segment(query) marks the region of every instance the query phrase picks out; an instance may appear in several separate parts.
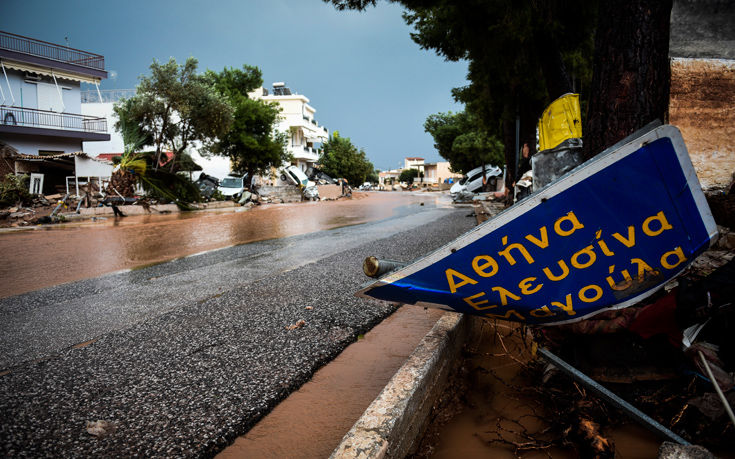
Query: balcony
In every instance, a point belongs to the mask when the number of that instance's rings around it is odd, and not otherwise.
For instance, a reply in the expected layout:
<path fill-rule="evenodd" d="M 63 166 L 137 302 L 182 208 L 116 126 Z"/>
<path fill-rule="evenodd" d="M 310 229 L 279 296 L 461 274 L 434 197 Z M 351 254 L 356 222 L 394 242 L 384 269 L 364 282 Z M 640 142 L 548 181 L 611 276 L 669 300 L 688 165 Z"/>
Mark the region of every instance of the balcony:
<path fill-rule="evenodd" d="M 6 32 L 0 31 L 0 48 L 22 54 L 34 56 L 41 58 L 96 70 L 104 71 L 104 57 L 101 55 L 51 43 Z"/>
<path fill-rule="evenodd" d="M 0 132 L 9 133 L 43 135 L 80 138 L 87 140 L 109 140 L 111 136 L 107 132 L 107 119 L 77 114 L 65 113 L 10 106 L 0 106 Z"/>

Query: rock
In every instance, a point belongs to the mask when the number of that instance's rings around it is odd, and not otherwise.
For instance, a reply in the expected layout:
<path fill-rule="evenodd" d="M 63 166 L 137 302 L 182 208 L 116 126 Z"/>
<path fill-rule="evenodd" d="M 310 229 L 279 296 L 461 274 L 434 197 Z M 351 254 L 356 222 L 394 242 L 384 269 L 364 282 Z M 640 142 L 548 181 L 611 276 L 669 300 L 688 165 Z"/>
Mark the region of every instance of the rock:
<path fill-rule="evenodd" d="M 0 210 L 0 219 L 4 219 L 8 218 L 11 213 L 10 211 L 4 210 Z"/>
<path fill-rule="evenodd" d="M 113 423 L 107 421 L 101 420 L 95 421 L 87 421 L 86 426 L 86 430 L 89 434 L 100 438 L 110 434 L 115 431 L 116 427 Z"/>
<path fill-rule="evenodd" d="M 251 200 L 252 195 L 253 194 L 248 191 L 244 191 L 241 196 L 241 197 L 238 202 L 239 204 L 243 205 Z"/>
<path fill-rule="evenodd" d="M 663 442 L 659 449 L 658 458 L 661 459 L 714 459 L 715 456 L 706 449 L 697 445 L 693 445 L 685 446 L 670 442 Z"/>
<path fill-rule="evenodd" d="M 288 330 L 292 330 L 300 328 L 304 326 L 306 322 L 302 319 L 301 319 L 294 324 L 284 327 Z"/>

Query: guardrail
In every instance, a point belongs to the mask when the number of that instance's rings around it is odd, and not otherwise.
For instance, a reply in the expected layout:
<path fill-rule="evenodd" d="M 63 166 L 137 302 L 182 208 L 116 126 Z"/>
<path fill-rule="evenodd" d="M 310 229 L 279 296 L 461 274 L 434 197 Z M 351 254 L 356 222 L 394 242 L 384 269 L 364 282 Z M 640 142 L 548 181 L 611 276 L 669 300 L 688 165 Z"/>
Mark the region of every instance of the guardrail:
<path fill-rule="evenodd" d="M 100 70 L 104 70 L 104 57 L 101 55 L 68 47 L 55 44 L 7 32 L 0 31 L 0 48 L 62 62 Z"/>
<path fill-rule="evenodd" d="M 100 133 L 107 133 L 107 119 L 78 114 L 64 113 L 27 108 L 8 106 L 0 106 L 0 125 L 20 126 L 29 127 L 37 127 L 66 130 Z"/>

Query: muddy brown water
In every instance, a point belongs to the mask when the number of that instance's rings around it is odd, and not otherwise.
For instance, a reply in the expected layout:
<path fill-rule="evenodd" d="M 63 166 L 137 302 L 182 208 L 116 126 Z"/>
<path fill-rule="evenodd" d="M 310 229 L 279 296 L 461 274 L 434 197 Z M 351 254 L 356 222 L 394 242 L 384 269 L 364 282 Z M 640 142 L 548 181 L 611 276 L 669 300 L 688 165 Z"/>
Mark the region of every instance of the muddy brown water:
<path fill-rule="evenodd" d="M 546 413 L 537 411 L 540 403 L 533 395 L 519 392 L 517 388 L 526 386 L 530 383 L 522 372 L 523 365 L 531 359 L 531 349 L 520 336 L 520 327 L 516 324 L 500 321 L 496 324 L 484 326 L 482 332 L 467 345 L 472 351 L 467 365 L 481 370 L 473 373 L 461 412 L 452 418 L 446 425 L 439 427 L 438 441 L 429 457 L 436 459 L 446 459 L 460 457 L 467 459 L 494 458 L 579 458 L 575 450 L 556 447 L 538 450 L 524 450 L 513 445 L 530 445 L 533 439 L 542 440 L 549 439 L 545 432 L 555 420 Z M 662 440 L 635 423 L 609 429 L 604 434 L 614 440 L 616 457 L 638 459 L 657 457 L 658 448 Z"/>
<path fill-rule="evenodd" d="M 3 255 L 3 261 L 0 265 L 0 298 L 23 293 L 45 287 L 166 261 L 214 249 L 252 242 L 285 237 L 385 219 L 395 215 L 400 207 L 439 199 L 436 193 L 355 193 L 355 199 L 345 200 L 259 206 L 249 210 L 242 208 L 125 217 L 121 219 L 112 217 L 68 224 L 39 226 L 26 230 L 8 230 L 0 232 L 0 251 Z"/>
<path fill-rule="evenodd" d="M 403 306 L 359 340 L 348 347 L 333 361 L 315 373 L 311 380 L 281 403 L 245 435 L 237 439 L 233 444 L 218 455 L 220 459 L 259 458 L 327 458 L 349 430 L 413 351 L 423 337 L 445 312 L 437 310 L 411 306 Z"/>

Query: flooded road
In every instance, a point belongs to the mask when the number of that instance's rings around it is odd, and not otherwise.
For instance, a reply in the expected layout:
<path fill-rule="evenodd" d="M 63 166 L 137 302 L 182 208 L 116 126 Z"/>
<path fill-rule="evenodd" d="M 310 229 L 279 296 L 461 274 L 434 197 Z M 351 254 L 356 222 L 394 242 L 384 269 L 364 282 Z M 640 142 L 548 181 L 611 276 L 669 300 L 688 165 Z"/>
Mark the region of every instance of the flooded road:
<path fill-rule="evenodd" d="M 247 210 L 241 208 L 221 210 L 175 213 L 166 215 L 134 216 L 39 227 L 33 229 L 0 233 L 0 253 L 6 254 L 0 267 L 0 298 L 6 297 L 62 283 L 98 276 L 107 273 L 153 264 L 219 248 L 331 229 L 385 219 L 405 212 L 407 207 L 424 203 L 428 206 L 445 204 L 439 194 L 387 193 L 355 193 L 355 198 L 348 200 L 290 204 L 268 205 Z"/>

